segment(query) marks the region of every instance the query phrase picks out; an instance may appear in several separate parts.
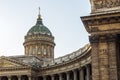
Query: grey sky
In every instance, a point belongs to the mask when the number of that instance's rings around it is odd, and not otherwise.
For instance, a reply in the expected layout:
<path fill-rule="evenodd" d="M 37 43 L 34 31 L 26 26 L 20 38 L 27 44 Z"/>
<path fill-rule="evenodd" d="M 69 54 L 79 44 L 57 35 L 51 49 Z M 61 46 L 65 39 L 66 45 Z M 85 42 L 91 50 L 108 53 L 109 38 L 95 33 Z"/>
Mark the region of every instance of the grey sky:
<path fill-rule="evenodd" d="M 86 44 L 89 43 L 88 38 L 88 34 L 85 29 L 80 19 L 80 16 L 85 16 L 90 14 L 90 5 L 89 0 L 18 0 L 0 0 L 0 42 L 0 55 L 8 55 L 6 56 L 15 55 L 23 55 L 24 53 L 24 46 L 23 48 L 24 37 L 29 29 L 33 26 L 35 25 L 38 13 L 38 8 L 40 5 L 41 11 L 41 13 L 43 20 L 44 25 L 48 27 L 51 31 L 55 38 L 56 47 L 55 48 L 55 57 L 64 56 L 62 55 L 68 54 L 82 47 Z"/>

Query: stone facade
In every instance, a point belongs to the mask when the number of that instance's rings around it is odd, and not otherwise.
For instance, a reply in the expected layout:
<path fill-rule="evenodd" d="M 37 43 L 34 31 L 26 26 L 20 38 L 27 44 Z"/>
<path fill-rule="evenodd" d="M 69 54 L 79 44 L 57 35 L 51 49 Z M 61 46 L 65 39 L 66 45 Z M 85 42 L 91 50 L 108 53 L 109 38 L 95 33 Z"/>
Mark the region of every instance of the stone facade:
<path fill-rule="evenodd" d="M 120 74 L 119 69 L 119 58 L 120 60 L 119 51 L 119 43 L 120 25 L 120 9 L 119 11 L 120 4 L 119 0 L 91 0 L 92 6 L 94 8 L 95 12 L 94 10 L 90 16 L 81 17 L 82 20 L 84 24 L 86 29 L 90 34 L 89 39 L 91 44 L 92 52 L 91 56 L 92 58 L 92 79 L 95 80 L 118 80 L 120 79 L 119 74 Z M 96 11 L 100 10 L 101 8 L 101 12 L 100 13 Z M 94 3 L 94 7 L 93 5 Z M 113 8 L 114 10 L 113 12 Z M 105 11 L 102 11 L 103 10 Z"/>
<path fill-rule="evenodd" d="M 25 49 L 25 55 L 19 56 L 11 56 L 7 57 L 3 56 L 0 57 L 0 80 L 120 80 L 120 28 L 120 1 L 118 0 L 90 0 L 92 8 L 92 11 L 90 16 L 85 16 L 81 17 L 82 20 L 88 33 L 90 34 L 89 38 L 90 44 L 88 44 L 76 51 L 64 56 L 58 58 L 54 58 L 54 45 L 55 47 L 54 39 L 53 35 L 51 33 L 48 28 L 43 25 L 42 20 L 40 13 L 39 13 L 36 25 L 34 26 L 30 29 L 25 37 L 24 47 Z"/>
<path fill-rule="evenodd" d="M 0 80 L 80 80 L 92 80 L 91 63 L 91 48 L 89 44 L 84 47 L 72 53 L 59 58 L 54 59 L 54 62 L 52 62 L 44 64 L 40 63 L 42 62 L 42 60 L 35 56 L 12 56 L 6 57 L 4 56 L 0 57 L 0 62 L 1 60 L 0 67 Z"/>

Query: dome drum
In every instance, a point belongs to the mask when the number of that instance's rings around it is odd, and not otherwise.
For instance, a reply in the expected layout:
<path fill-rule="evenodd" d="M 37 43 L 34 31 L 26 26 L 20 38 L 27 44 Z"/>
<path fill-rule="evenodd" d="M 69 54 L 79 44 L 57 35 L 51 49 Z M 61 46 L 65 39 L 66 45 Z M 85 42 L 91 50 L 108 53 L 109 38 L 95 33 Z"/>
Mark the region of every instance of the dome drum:
<path fill-rule="evenodd" d="M 53 36 L 43 35 L 33 34 L 35 35 L 31 35 L 25 36 L 25 42 L 37 40 L 41 40 L 42 42 L 42 40 L 52 42 L 54 42 L 54 37 Z"/>
<path fill-rule="evenodd" d="M 31 55 L 35 56 L 39 58 L 43 58 L 41 59 L 46 62 L 46 60 L 51 61 L 54 59 L 54 48 L 55 44 L 54 41 L 54 37 L 53 37 L 51 32 L 50 31 L 47 27 L 43 25 L 42 20 L 40 15 L 39 13 L 37 21 L 35 25 L 35 26 L 32 27 L 27 33 L 27 34 L 24 38 L 25 40 L 23 44 L 25 49 L 25 55 L 29 55 L 27 56 Z"/>
<path fill-rule="evenodd" d="M 54 46 L 56 45 L 50 42 L 40 41 L 29 41 L 31 42 L 27 42 L 23 44 L 24 46 L 35 45 L 47 45 L 55 47 Z"/>

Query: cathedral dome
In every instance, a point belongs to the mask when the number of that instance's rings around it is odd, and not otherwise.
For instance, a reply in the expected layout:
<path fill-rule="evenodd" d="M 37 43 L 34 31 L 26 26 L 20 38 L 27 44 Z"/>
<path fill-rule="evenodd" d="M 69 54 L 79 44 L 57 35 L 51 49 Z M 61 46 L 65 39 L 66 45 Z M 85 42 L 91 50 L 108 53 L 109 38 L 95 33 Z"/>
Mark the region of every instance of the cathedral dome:
<path fill-rule="evenodd" d="M 52 34 L 49 29 L 45 26 L 43 25 L 42 20 L 43 19 L 39 18 L 38 17 L 36 25 L 31 28 L 28 32 L 27 34 L 29 35 L 34 34 L 43 34 L 52 35 Z"/>
<path fill-rule="evenodd" d="M 27 33 L 27 35 L 25 35 L 25 40 L 23 44 L 25 49 L 25 55 L 31 55 L 35 56 L 39 58 L 45 59 L 45 61 L 52 61 L 54 58 L 54 48 L 55 44 L 54 41 L 54 37 L 49 29 L 45 26 L 44 25 L 42 22 L 42 19 L 40 13 L 40 7 L 39 9 L 39 13 L 36 24 L 30 29 L 29 30 Z"/>

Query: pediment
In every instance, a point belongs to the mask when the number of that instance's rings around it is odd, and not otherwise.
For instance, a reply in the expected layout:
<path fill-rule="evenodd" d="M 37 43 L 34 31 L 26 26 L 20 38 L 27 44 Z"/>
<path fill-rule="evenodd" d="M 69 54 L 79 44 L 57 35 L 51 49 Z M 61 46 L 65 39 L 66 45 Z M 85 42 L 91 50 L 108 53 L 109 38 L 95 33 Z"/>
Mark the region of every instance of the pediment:
<path fill-rule="evenodd" d="M 13 60 L 14 59 L 10 59 L 6 57 L 0 57 L 0 68 L 6 68 L 13 67 L 11 68 L 18 67 L 24 67 L 28 65 L 26 65 L 21 63 L 21 62 Z"/>

